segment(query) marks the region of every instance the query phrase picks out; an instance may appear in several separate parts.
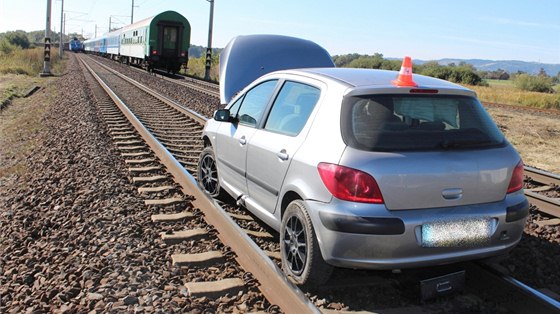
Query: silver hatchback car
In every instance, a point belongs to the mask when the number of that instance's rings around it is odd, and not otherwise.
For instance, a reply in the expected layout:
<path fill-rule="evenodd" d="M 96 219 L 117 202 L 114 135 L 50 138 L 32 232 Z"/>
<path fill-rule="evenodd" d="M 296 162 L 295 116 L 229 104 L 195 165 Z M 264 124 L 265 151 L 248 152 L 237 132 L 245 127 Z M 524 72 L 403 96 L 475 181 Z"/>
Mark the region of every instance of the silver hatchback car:
<path fill-rule="evenodd" d="M 333 266 L 352 268 L 397 269 L 436 265 L 503 255 L 516 245 L 521 238 L 529 206 L 523 192 L 523 165 L 519 155 L 507 141 L 482 107 L 473 91 L 445 81 L 419 75 L 412 75 L 409 58 L 404 63 L 401 72 L 374 70 L 335 68 L 327 52 L 312 42 L 283 36 L 255 35 L 234 38 L 221 55 L 221 99 L 230 103 L 208 120 L 203 133 L 205 147 L 199 159 L 198 179 L 201 187 L 215 198 L 226 192 L 270 226 L 279 231 L 283 270 L 298 284 L 319 285 L 328 279 Z"/>

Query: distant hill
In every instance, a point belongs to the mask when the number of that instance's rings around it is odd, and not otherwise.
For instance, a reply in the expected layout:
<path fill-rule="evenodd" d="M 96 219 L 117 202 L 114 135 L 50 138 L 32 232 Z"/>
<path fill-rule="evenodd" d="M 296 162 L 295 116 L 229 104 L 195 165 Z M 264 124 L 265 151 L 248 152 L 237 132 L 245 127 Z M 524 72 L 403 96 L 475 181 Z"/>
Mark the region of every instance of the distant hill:
<path fill-rule="evenodd" d="M 477 59 L 456 59 L 444 58 L 446 59 L 433 60 L 442 65 L 447 65 L 454 62 L 457 66 L 461 62 L 473 65 L 478 71 L 494 71 L 500 69 L 510 73 L 515 73 L 519 71 L 525 72 L 531 74 L 538 74 L 542 67 L 549 76 L 556 76 L 560 71 L 560 64 L 547 64 L 535 62 L 530 62 L 511 60 L 504 60 L 500 61 Z M 415 63 L 422 64 L 428 62 L 423 60 L 414 60 Z"/>

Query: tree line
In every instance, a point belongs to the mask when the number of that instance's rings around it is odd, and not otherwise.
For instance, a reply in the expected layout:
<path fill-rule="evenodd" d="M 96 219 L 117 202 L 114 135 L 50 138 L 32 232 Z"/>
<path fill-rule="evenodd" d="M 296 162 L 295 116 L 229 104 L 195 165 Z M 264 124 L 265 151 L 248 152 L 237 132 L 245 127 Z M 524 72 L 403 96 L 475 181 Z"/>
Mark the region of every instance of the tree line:
<path fill-rule="evenodd" d="M 420 65 L 416 63 L 413 67 L 413 73 L 429 76 L 461 84 L 485 86 L 489 85 L 486 80 L 490 79 L 499 80 L 512 80 L 515 86 L 522 90 L 549 93 L 555 93 L 554 85 L 560 83 L 560 72 L 556 76 L 550 77 L 542 68 L 538 75 L 532 75 L 522 72 L 511 74 L 501 69 L 493 71 L 478 71 L 473 65 L 462 62 L 458 64 L 451 63 L 447 65 L 440 65 L 435 61 L 431 61 Z M 402 60 L 385 59 L 382 54 L 378 53 L 371 55 L 354 54 L 336 55 L 332 58 L 337 67 L 364 68 L 400 71 Z"/>
<path fill-rule="evenodd" d="M 488 86 L 487 79 L 502 80 L 512 80 L 516 87 L 522 90 L 546 93 L 555 93 L 554 85 L 560 83 L 560 72 L 555 76 L 549 76 L 542 68 L 538 75 L 532 75 L 522 72 L 511 74 L 501 69 L 493 71 L 477 71 L 474 66 L 463 62 L 457 64 L 440 65 L 435 60 L 419 65 L 413 65 L 413 72 L 419 74 L 437 78 L 461 84 L 471 85 Z M 399 71 L 401 66 L 401 60 L 387 59 L 380 52 L 370 55 L 354 54 L 336 55 L 332 57 L 334 62 L 337 67 L 380 69 Z M 7 54 L 17 49 L 28 49 L 44 41 L 44 31 L 26 32 L 22 30 L 0 33 L 0 54 Z M 192 45 L 189 54 L 193 58 L 191 64 L 205 63 L 205 47 Z M 63 36 L 66 43 L 73 38 L 84 39 L 81 35 L 74 33 Z M 213 65 L 218 62 L 218 56 L 222 50 L 213 48 Z M 59 34 L 52 32 L 51 42 L 60 42 Z"/>
<path fill-rule="evenodd" d="M 0 54 L 7 54 L 17 49 L 23 49 L 34 48 L 37 44 L 41 45 L 44 41 L 44 30 L 40 31 L 36 31 L 28 32 L 21 30 L 17 30 L 15 31 L 9 31 L 4 33 L 0 33 Z M 74 33 L 64 34 L 64 42 L 69 42 L 71 39 L 76 38 L 83 41 L 84 39 L 80 34 Z M 54 43 L 60 42 L 60 33 L 51 32 L 51 42 Z"/>

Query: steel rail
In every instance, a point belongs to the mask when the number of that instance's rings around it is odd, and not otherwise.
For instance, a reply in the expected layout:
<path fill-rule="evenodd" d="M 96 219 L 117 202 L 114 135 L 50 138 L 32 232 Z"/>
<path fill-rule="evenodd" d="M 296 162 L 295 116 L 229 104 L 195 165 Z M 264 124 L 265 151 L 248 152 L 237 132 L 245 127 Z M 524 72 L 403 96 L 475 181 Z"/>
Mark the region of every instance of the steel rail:
<path fill-rule="evenodd" d="M 543 212 L 556 217 L 560 217 L 560 199 L 551 198 L 544 195 L 535 192 L 530 189 L 525 189 L 524 191 L 525 195 L 529 198 L 529 200 L 533 205 L 537 206 L 539 211 Z M 560 186 L 560 175 L 548 172 L 531 167 L 524 166 L 525 174 L 533 180 L 540 183 L 553 187 L 554 186 Z"/>
<path fill-rule="evenodd" d="M 225 212 L 216 202 L 199 189 L 196 181 L 169 152 L 142 124 L 124 103 L 100 78 L 82 58 L 83 63 L 119 108 L 173 176 L 185 194 L 194 196 L 193 205 L 203 211 L 207 222 L 217 228 L 218 236 L 223 243 L 233 249 L 237 254 L 236 259 L 243 268 L 254 275 L 260 284 L 259 289 L 270 303 L 277 305 L 286 313 L 321 313 L 314 305 L 283 273 Z"/>
<path fill-rule="evenodd" d="M 165 80 L 181 85 L 188 87 L 206 94 L 213 97 L 220 98 L 220 93 L 216 90 L 207 89 L 203 87 L 196 85 L 203 85 L 212 88 L 214 87 L 219 88 L 219 85 L 207 82 L 202 80 L 198 80 L 190 77 L 179 75 L 184 79 L 179 81 L 162 75 L 161 77 Z M 200 83 L 195 83 L 195 81 L 200 81 Z"/>
<path fill-rule="evenodd" d="M 220 98 L 219 91 L 210 90 L 196 85 L 205 85 L 209 87 L 216 86 L 216 87 L 219 85 L 200 80 L 201 84 L 194 83 L 195 79 L 187 76 L 176 74 L 174 75 L 181 77 L 183 81 L 174 80 L 163 74 L 161 74 L 165 72 L 155 69 L 152 73 L 157 77 L 161 78 L 170 82 L 187 87 L 202 93 L 215 97 Z M 133 66 L 130 68 L 139 72 L 147 73 L 144 69 Z M 186 81 L 190 80 L 191 82 Z"/>
<path fill-rule="evenodd" d="M 526 175 L 532 178 L 533 180 L 546 185 L 556 185 L 560 186 L 560 175 L 555 174 L 531 167 L 525 165 L 524 169 L 526 173 Z"/>
<path fill-rule="evenodd" d="M 538 291 L 507 275 L 501 273 L 495 269 L 490 265 L 482 263 L 471 263 L 467 271 L 471 273 L 473 277 L 469 283 L 476 288 L 489 294 L 499 294 L 509 290 L 508 296 L 509 296 L 507 304 L 503 304 L 512 312 L 521 313 L 559 313 L 560 309 L 560 302 Z"/>
<path fill-rule="evenodd" d="M 132 84 L 141 89 L 177 110 L 191 117 L 195 120 L 203 126 L 208 119 L 208 118 L 190 109 L 186 108 L 169 98 L 132 79 L 119 72 L 114 70 L 107 66 L 93 59 L 88 56 L 89 59 L 124 80 Z"/>
<path fill-rule="evenodd" d="M 537 206 L 539 211 L 543 212 L 556 217 L 560 217 L 560 200 L 551 198 L 534 192 L 529 190 L 525 190 L 524 193 L 529 198 L 529 202 L 534 205 Z"/>

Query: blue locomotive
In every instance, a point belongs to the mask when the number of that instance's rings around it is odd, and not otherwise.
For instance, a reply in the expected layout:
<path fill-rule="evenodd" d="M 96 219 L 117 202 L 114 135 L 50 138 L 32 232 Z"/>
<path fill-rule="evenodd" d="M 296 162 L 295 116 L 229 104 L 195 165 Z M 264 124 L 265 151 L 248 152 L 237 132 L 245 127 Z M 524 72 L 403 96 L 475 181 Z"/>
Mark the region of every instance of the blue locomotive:
<path fill-rule="evenodd" d="M 75 52 L 83 52 L 83 46 L 82 42 L 75 37 L 69 42 L 69 47 L 70 51 Z"/>

